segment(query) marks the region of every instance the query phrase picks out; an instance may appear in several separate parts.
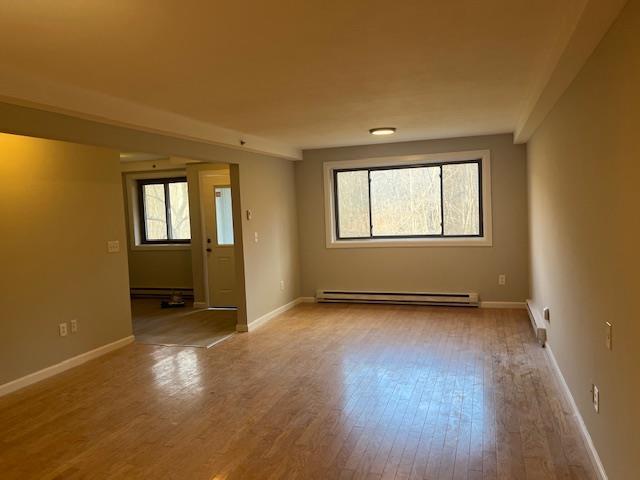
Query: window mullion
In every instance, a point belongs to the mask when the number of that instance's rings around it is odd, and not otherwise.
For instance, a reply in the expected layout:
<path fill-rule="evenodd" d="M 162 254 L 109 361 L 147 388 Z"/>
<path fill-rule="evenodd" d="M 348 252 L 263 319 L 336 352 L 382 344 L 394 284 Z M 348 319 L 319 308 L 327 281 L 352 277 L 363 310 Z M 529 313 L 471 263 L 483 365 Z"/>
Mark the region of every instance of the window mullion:
<path fill-rule="evenodd" d="M 166 218 L 166 222 L 167 240 L 173 240 L 171 225 L 171 213 L 169 187 L 169 182 L 165 182 L 164 185 L 165 202 Z"/>
<path fill-rule="evenodd" d="M 439 166 L 440 172 L 440 211 L 441 223 L 440 221 L 441 227 L 441 236 L 444 236 L 444 203 L 443 180 L 443 166 L 441 165 Z"/>
<path fill-rule="evenodd" d="M 368 194 L 369 214 L 370 236 L 370 238 L 373 238 L 373 233 L 372 212 L 372 211 L 371 188 L 371 169 L 367 170 L 368 180 Z"/>

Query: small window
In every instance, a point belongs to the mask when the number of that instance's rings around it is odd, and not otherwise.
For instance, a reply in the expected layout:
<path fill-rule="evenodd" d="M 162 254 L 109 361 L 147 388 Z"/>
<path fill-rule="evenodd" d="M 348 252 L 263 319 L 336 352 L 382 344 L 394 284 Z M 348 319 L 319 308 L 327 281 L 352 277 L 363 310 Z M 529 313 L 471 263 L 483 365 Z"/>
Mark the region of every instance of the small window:
<path fill-rule="evenodd" d="M 220 187 L 215 187 L 215 203 L 216 225 L 217 245 L 233 245 L 234 243 L 231 188 L 228 186 L 222 186 Z"/>
<path fill-rule="evenodd" d="M 146 244 L 158 244 L 189 243 L 191 239 L 187 181 L 185 177 L 145 180 L 138 181 L 140 199 L 141 243 Z"/>
<path fill-rule="evenodd" d="M 348 247 L 353 246 L 452 245 L 490 245 L 490 198 L 484 198 L 486 194 L 490 195 L 489 152 L 481 151 L 478 157 L 464 158 L 463 154 L 445 154 L 439 159 L 434 155 L 428 155 L 390 159 L 357 160 L 341 162 L 329 162 L 325 164 L 326 192 L 331 192 L 325 203 L 329 209 L 327 241 L 328 246 Z"/>

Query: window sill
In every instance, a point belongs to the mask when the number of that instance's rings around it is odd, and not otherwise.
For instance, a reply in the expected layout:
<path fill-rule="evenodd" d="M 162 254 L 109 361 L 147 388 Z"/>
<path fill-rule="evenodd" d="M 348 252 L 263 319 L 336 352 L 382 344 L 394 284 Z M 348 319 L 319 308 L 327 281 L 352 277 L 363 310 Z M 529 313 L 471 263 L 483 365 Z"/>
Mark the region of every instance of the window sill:
<path fill-rule="evenodd" d="M 359 240 L 338 240 L 332 239 L 326 243 L 327 248 L 378 248 L 427 247 L 492 247 L 492 242 L 491 238 L 485 237 L 479 237 L 477 238 L 435 238 L 417 239 L 413 238 L 407 239 L 381 239 Z"/>
<path fill-rule="evenodd" d="M 180 251 L 191 250 L 191 244 L 140 244 L 138 245 L 133 245 L 131 248 L 132 251 Z"/>

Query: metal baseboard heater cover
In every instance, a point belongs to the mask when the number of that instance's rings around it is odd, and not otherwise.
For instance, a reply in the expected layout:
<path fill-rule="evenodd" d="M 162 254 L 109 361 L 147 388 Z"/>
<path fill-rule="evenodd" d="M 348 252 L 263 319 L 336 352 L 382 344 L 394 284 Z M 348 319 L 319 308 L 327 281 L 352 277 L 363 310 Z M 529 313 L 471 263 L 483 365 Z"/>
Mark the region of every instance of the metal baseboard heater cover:
<path fill-rule="evenodd" d="M 329 290 L 318 290 L 316 293 L 316 300 L 320 303 L 354 303 L 387 304 L 426 305 L 457 306 L 462 306 L 475 307 L 479 306 L 479 297 L 477 293 L 444 293 L 422 292 L 383 292 L 361 291 Z"/>

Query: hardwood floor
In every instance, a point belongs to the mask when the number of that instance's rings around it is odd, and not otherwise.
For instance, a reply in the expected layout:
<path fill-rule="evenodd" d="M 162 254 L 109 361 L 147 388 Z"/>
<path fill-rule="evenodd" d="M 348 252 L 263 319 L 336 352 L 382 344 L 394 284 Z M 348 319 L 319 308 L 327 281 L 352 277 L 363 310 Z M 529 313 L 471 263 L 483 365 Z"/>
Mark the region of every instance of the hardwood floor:
<path fill-rule="evenodd" d="M 211 349 L 167 348 L 134 344 L 0 400 L 0 476 L 4 479 L 363 479 L 595 479 L 575 422 L 560 395 L 542 349 L 535 343 L 525 311 L 448 308 L 326 305 L 300 305 L 251 333 L 237 335 Z"/>
<path fill-rule="evenodd" d="M 196 309 L 189 304 L 183 308 L 167 309 L 160 308 L 160 301 L 156 299 L 132 299 L 133 331 L 137 342 L 154 345 L 176 346 L 209 347 L 235 333 L 236 329 L 236 312 L 228 310 L 218 310 Z"/>

